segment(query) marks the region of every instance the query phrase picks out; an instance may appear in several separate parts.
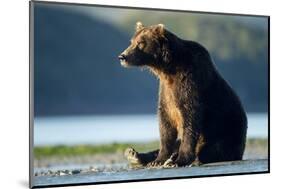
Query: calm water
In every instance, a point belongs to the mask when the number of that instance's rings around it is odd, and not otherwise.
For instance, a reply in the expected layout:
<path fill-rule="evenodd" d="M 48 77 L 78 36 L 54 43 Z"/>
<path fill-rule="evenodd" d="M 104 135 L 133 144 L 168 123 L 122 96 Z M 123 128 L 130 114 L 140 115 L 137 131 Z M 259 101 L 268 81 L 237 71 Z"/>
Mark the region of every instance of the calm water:
<path fill-rule="evenodd" d="M 34 145 L 50 145 L 65 144 L 69 145 L 76 144 L 94 144 L 118 142 L 144 142 L 159 139 L 158 123 L 156 115 L 127 115 L 123 116 L 117 115 L 119 116 L 89 116 L 71 117 L 35 118 L 34 123 Z M 259 137 L 266 138 L 268 135 L 268 119 L 267 114 L 248 114 L 248 137 Z"/>

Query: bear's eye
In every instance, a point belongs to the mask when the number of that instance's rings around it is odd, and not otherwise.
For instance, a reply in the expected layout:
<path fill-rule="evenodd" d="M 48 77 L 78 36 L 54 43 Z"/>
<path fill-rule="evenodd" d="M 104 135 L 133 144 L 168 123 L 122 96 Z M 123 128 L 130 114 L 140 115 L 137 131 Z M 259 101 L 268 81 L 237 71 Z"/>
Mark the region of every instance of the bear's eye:
<path fill-rule="evenodd" d="M 138 48 L 141 49 L 143 49 L 145 46 L 145 42 L 144 41 L 140 41 L 138 44 Z"/>

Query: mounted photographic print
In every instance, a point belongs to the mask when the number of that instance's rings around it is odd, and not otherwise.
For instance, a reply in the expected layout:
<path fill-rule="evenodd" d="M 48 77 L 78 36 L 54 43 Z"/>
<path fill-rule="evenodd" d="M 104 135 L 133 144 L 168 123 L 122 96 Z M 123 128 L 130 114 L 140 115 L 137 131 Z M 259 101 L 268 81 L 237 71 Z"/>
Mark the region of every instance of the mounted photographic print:
<path fill-rule="evenodd" d="M 30 6 L 30 187 L 34 188 L 156 180 L 259 173 L 269 173 L 269 20 L 269 16 L 200 12 L 142 8 L 31 1 Z"/>

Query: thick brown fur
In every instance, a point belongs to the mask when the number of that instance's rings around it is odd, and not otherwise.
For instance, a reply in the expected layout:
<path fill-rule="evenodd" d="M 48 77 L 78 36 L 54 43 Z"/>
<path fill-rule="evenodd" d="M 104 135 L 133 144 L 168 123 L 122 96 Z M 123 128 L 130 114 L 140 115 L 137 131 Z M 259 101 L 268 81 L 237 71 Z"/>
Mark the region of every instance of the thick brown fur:
<path fill-rule="evenodd" d="M 181 39 L 160 25 L 145 27 L 140 23 L 137 23 L 136 32 L 131 41 L 131 45 L 119 56 L 122 65 L 127 66 L 144 66 L 149 68 L 159 79 L 159 97 L 158 110 L 160 133 L 160 149 L 149 153 L 138 153 L 140 162 L 153 166 L 162 165 L 173 155 L 173 164 L 180 166 L 189 165 L 193 163 L 208 163 L 212 162 L 241 160 L 244 152 L 246 138 L 247 124 L 247 118 L 240 101 L 238 97 L 228 83 L 223 79 L 214 66 L 213 62 L 207 50 L 202 46 L 195 42 Z"/>

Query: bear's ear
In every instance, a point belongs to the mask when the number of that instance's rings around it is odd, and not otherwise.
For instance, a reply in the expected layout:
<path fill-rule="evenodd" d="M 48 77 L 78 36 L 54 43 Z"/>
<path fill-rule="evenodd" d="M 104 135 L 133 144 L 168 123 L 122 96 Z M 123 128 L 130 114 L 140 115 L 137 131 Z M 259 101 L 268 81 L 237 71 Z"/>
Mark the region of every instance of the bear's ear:
<path fill-rule="evenodd" d="M 164 24 L 158 24 L 157 26 L 156 24 L 155 31 L 159 34 L 164 34 L 165 27 Z"/>
<path fill-rule="evenodd" d="M 135 30 L 138 31 L 144 28 L 143 24 L 139 21 L 137 22 L 136 23 Z"/>

